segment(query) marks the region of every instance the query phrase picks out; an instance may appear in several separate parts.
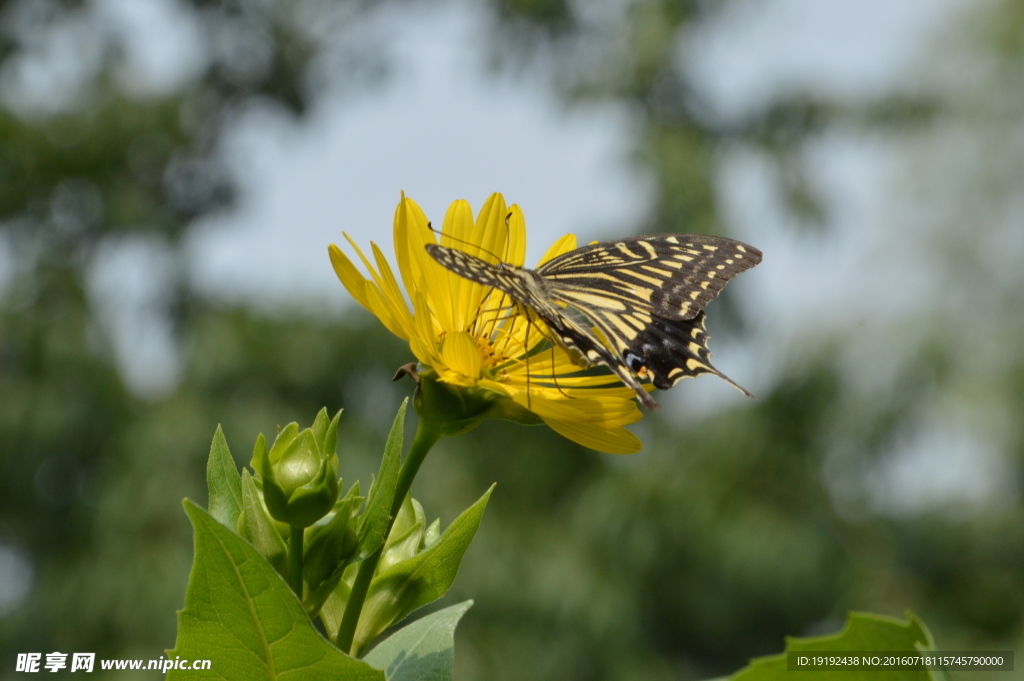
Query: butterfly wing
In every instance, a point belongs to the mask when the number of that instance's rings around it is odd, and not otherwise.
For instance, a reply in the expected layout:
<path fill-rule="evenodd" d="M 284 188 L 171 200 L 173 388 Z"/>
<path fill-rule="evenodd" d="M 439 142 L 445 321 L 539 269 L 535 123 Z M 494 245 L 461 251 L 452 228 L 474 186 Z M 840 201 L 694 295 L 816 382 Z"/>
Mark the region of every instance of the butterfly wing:
<path fill-rule="evenodd" d="M 668 389 L 684 378 L 710 373 L 719 376 L 743 392 L 749 394 L 710 363 L 703 307 L 719 293 L 731 278 L 761 262 L 761 252 L 753 247 L 725 238 L 702 235 L 673 234 L 650 237 L 640 237 L 590 245 L 556 258 L 538 269 L 551 300 L 560 305 L 577 309 L 599 331 L 607 346 L 633 373 L 649 374 L 656 388 Z"/>
<path fill-rule="evenodd" d="M 498 267 L 457 250 L 428 244 L 427 251 L 446 268 L 472 281 L 497 288 L 542 318 L 565 347 L 577 351 L 589 364 L 604 364 L 637 393 L 639 401 L 652 410 L 658 406 L 633 374 L 649 375 L 657 388 L 668 389 L 681 379 L 707 373 L 717 375 L 749 396 L 747 392 L 711 365 L 703 309 L 724 287 L 731 278 L 759 263 L 763 254 L 755 248 L 726 238 L 703 235 L 672 234 L 592 244 L 553 259 L 534 272 L 520 268 Z M 528 285 L 532 276 L 540 285 Z"/>
<path fill-rule="evenodd" d="M 763 255 L 758 249 L 727 238 L 705 235 L 670 234 L 631 238 L 588 245 L 553 259 L 536 270 L 552 290 L 558 293 L 567 303 L 586 305 L 596 304 L 613 312 L 637 312 L 673 320 L 692 319 L 720 292 L 731 278 L 759 263 Z"/>
<path fill-rule="evenodd" d="M 580 354 L 590 366 L 603 364 L 616 374 L 623 384 L 634 390 L 639 401 L 647 408 L 653 410 L 659 408 L 657 402 L 648 394 L 643 385 L 634 375 L 621 356 L 614 353 L 588 328 L 566 315 L 560 315 L 555 319 L 549 319 L 541 315 L 563 346 Z"/>
<path fill-rule="evenodd" d="M 531 296 L 525 284 L 520 268 L 499 267 L 459 250 L 428 243 L 425 250 L 442 266 L 459 276 L 482 285 L 495 288 L 507 294 L 519 303 L 526 303 Z"/>
<path fill-rule="evenodd" d="M 456 274 L 477 283 L 494 288 L 506 294 L 517 303 L 527 308 L 542 319 L 556 336 L 556 340 L 570 350 L 575 351 L 590 365 L 603 364 L 615 372 L 622 382 L 634 390 L 641 402 L 649 409 L 654 409 L 658 406 L 619 356 L 613 353 L 593 332 L 588 323 L 582 323 L 564 312 L 550 300 L 539 295 L 528 285 L 529 277 L 536 277 L 535 273 L 521 268 L 496 266 L 461 251 L 428 243 L 426 250 L 439 263 Z M 590 317 L 584 312 L 585 322 Z"/>
<path fill-rule="evenodd" d="M 712 366 L 707 342 L 709 338 L 704 325 L 706 312 L 702 311 L 691 320 L 666 320 L 658 318 L 636 337 L 625 354 L 627 365 L 646 367 L 656 388 L 669 389 L 682 379 L 694 377 L 704 374 L 713 374 L 726 381 L 749 397 L 753 397 L 747 391 Z"/>

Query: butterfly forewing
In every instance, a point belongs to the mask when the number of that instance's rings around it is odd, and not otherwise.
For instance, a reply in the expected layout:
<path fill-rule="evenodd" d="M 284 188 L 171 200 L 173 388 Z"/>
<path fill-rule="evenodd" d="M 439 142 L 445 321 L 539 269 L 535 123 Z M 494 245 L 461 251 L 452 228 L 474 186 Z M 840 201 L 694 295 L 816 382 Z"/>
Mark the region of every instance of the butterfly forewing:
<path fill-rule="evenodd" d="M 482 285 L 495 288 L 518 300 L 522 297 L 529 295 L 522 277 L 518 272 L 501 268 L 462 251 L 451 248 L 428 244 L 426 248 L 428 252 L 438 263 L 459 276 Z"/>
<path fill-rule="evenodd" d="M 581 297 L 583 305 L 592 301 L 595 293 L 600 292 L 603 305 L 614 311 L 624 305 L 669 319 L 691 319 L 718 294 L 730 279 L 760 262 L 762 255 L 757 249 L 726 238 L 704 235 L 673 234 L 632 238 L 589 245 L 553 259 L 536 270 L 549 285 L 570 298 Z"/>

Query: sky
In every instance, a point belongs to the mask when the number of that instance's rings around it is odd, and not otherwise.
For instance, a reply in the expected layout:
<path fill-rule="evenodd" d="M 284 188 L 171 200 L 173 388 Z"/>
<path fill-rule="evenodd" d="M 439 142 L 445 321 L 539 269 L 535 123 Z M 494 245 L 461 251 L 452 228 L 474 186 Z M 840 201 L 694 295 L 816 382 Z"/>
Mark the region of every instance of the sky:
<path fill-rule="evenodd" d="M 630 162 L 638 121 L 618 104 L 568 108 L 551 86 L 551 73 L 542 66 L 501 75 L 487 69 L 487 17 L 474 3 L 455 0 L 372 13 L 357 30 L 378 37 L 390 67 L 387 79 L 354 92 L 351 80 L 329 81 L 300 121 L 268 105 L 253 104 L 232 119 L 220 154 L 240 182 L 237 206 L 194 223 L 187 240 L 189 278 L 196 288 L 214 298 L 267 310 L 339 311 L 353 304 L 328 265 L 327 243 L 343 243 L 342 230 L 363 246 L 375 240 L 390 254 L 392 215 L 402 190 L 439 223 L 449 202 L 464 197 L 477 209 L 493 190 L 522 207 L 528 223 L 528 265 L 566 231 L 585 241 L 636 232 L 652 202 L 652 182 Z M 786 364 L 778 360 L 816 329 L 839 329 L 869 308 L 882 321 L 897 317 L 924 298 L 935 284 L 928 269 L 899 270 L 903 285 L 888 291 L 885 277 L 863 277 L 866 270 L 896 271 L 901 253 L 883 255 L 894 179 L 902 169 L 899 150 L 886 137 L 837 133 L 825 135 L 807 145 L 806 158 L 816 187 L 828 201 L 830 230 L 793 229 L 793 217 L 778 200 L 777 174 L 769 158 L 750 148 L 724 145 L 715 158 L 719 208 L 731 235 L 762 247 L 766 261 L 729 286 L 755 330 L 753 343 L 714 346 L 717 367 L 755 393 L 768 393 Z M 704 25 L 678 37 L 676 67 L 694 86 L 718 120 L 736 120 L 795 93 L 809 92 L 846 102 L 883 95 L 914 82 L 966 0 L 734 0 Z M 95 258 L 90 281 L 114 340 L 127 381 L 139 393 L 156 397 L 173 389 L 184 361 L 160 312 L 163 283 L 176 274 L 158 243 L 131 239 L 107 244 Z M 119 77 L 138 94 L 172 90 L 196 75 L 206 61 L 195 23 L 175 0 L 95 0 L 90 6 L 104 29 L 124 37 L 129 57 Z M 0 93 L 26 111 L 59 107 L 97 50 L 95 30 L 71 23 L 34 45 L 32 55 L 0 73 Z M 934 468 L 937 479 L 919 481 L 918 506 L 963 490 L 972 498 L 1015 494 L 999 488 L 998 450 L 955 428 L 943 432 L 948 466 Z M 723 383 L 705 379 L 698 390 L 675 390 L 660 397 L 667 410 L 698 419 L 744 398 Z M 906 484 L 922 453 L 943 445 L 910 434 L 891 470 L 875 472 L 878 510 L 897 513 L 890 490 Z M 866 381 L 887 375 L 898 353 L 854 364 Z"/>
<path fill-rule="evenodd" d="M 332 314 L 354 305 L 328 265 L 326 247 L 346 232 L 362 246 L 376 240 L 389 254 L 393 211 L 402 190 L 438 222 L 451 201 L 464 197 L 477 209 L 493 190 L 523 207 L 529 231 L 528 265 L 566 231 L 585 241 L 636 232 L 652 202 L 653 182 L 631 163 L 638 121 L 622 106 L 567 107 L 554 90 L 544 66 L 499 76 L 485 67 L 487 17 L 469 1 L 451 0 L 374 13 L 359 29 L 380 39 L 391 68 L 385 81 L 353 93 L 350 81 L 329 82 L 301 121 L 264 105 L 250 106 L 231 121 L 220 154 L 240 182 L 237 206 L 194 223 L 186 243 L 190 282 L 209 297 L 266 310 L 303 309 Z M 715 158 L 720 215 L 732 235 L 763 248 L 766 261 L 729 286 L 754 331 L 746 343 L 714 343 L 716 366 L 756 394 L 769 392 L 813 333 L 856 332 L 863 342 L 850 344 L 849 372 L 869 390 L 889 380 L 912 338 L 889 335 L 925 300 L 935 300 L 944 283 L 926 266 L 909 267 L 928 233 L 908 231 L 908 240 L 894 244 L 887 231 L 906 151 L 884 136 L 831 132 L 809 143 L 804 153 L 814 184 L 828 202 L 829 230 L 794 229 L 793 217 L 779 201 L 777 172 L 769 158 L 749 147 L 724 145 Z M 915 82 L 936 56 L 936 45 L 970 0 L 732 0 L 712 20 L 678 37 L 676 65 L 720 121 L 736 121 L 790 95 L 806 92 L 850 102 L 887 94 Z M 208 60 L 197 24 L 177 0 L 91 0 L 82 15 L 45 34 L 22 32 L 30 38 L 22 56 L 8 61 L 0 77 L 0 97 L 18 113 L 53 112 L 74 104 L 80 84 L 101 58 L 104 34 L 117 34 L 129 55 L 118 76 L 128 90 L 142 96 L 172 91 L 199 74 Z M 874 512 L 898 517 L 961 502 L 979 513 L 1015 502 L 1017 476 L 989 421 L 949 404 L 923 410 L 921 421 L 899 438 L 852 495 L 866 494 Z M 176 268 L 160 242 L 134 238 L 105 243 L 94 258 L 89 283 L 128 385 L 143 397 L 159 398 L 175 388 L 185 361 L 167 322 L 162 301 Z M 665 413 L 696 420 L 745 399 L 723 382 L 706 378 L 658 395 Z M 29 562 L 12 547 L 0 544 L 0 616 L 21 601 L 32 583 Z M 824 476 L 842 513 L 850 476 L 839 454 L 826 461 Z M 38 0 L 6 8 L 6 21 L 31 23 L 47 3 Z M 994 251 L 1006 273 L 1020 261 L 1004 239 Z M 0 289 L 15 265 L 0 233 Z M 849 326 L 870 312 L 870 323 Z"/>
<path fill-rule="evenodd" d="M 384 48 L 393 69 L 385 82 L 353 97 L 344 85 L 327 91 L 315 104 L 308 118 L 297 124 L 281 112 L 258 107 L 242 114 L 233 126 L 223 152 L 241 179 L 242 200 L 238 210 L 202 220 L 189 243 L 194 279 L 205 293 L 264 306 L 318 297 L 332 305 L 350 304 L 327 262 L 326 244 L 341 241 L 343 230 L 364 248 L 372 239 L 390 253 L 393 216 L 401 191 L 421 205 L 430 220 L 440 223 L 450 202 L 466 198 L 476 210 L 496 190 L 524 209 L 528 228 L 527 263 L 535 263 L 554 240 L 569 231 L 594 237 L 627 231 L 641 220 L 649 203 L 649 183 L 627 165 L 635 123 L 623 106 L 566 108 L 552 89 L 546 72 L 527 71 L 518 76 L 498 76 L 486 70 L 486 16 L 472 3 L 443 3 L 370 19 L 390 24 Z"/>
<path fill-rule="evenodd" d="M 440 222 L 450 201 L 464 197 L 477 209 L 493 190 L 525 209 L 529 236 L 527 263 L 535 262 L 551 242 L 566 232 L 577 233 L 583 242 L 636 231 L 650 204 L 652 185 L 630 162 L 636 128 L 628 110 L 615 105 L 567 108 L 550 85 L 549 74 L 540 68 L 514 76 L 491 73 L 486 69 L 486 16 L 473 3 L 450 2 L 370 19 L 389 24 L 386 49 L 394 71 L 385 83 L 356 98 L 342 88 L 324 93 L 308 118 L 297 124 L 281 112 L 255 107 L 234 122 L 223 153 L 241 181 L 242 200 L 236 211 L 206 218 L 196 226 L 190 245 L 193 281 L 209 295 L 271 307 L 317 297 L 331 306 L 348 304 L 325 260 L 324 244 L 339 241 L 343 230 L 361 244 L 374 240 L 390 251 L 392 215 L 401 191 L 421 204 L 430 219 Z M 902 86 L 959 0 L 852 1 L 740 0 L 694 35 L 679 36 L 678 66 L 697 86 L 720 118 L 738 118 L 794 91 L 820 92 L 850 100 Z M 859 164 L 861 174 L 874 172 L 873 163 L 848 151 L 840 164 Z M 749 203 L 757 189 L 743 189 L 739 201 Z M 731 158 L 724 158 L 726 185 L 731 184 Z M 871 210 L 863 205 L 849 205 L 844 211 Z M 851 201 L 864 203 L 866 189 Z"/>

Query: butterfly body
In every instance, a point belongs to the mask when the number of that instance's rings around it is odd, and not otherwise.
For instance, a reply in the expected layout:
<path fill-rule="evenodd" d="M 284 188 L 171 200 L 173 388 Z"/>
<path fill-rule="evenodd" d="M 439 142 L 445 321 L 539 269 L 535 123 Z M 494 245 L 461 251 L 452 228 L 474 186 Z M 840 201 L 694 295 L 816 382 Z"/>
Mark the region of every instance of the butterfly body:
<path fill-rule="evenodd" d="M 667 234 L 591 244 L 549 260 L 535 270 L 504 263 L 494 264 L 455 249 L 428 243 L 427 251 L 436 261 L 457 275 L 507 294 L 519 307 L 542 318 L 561 345 L 578 353 L 587 365 L 605 364 L 636 392 L 639 401 L 652 410 L 657 406 L 636 376 L 650 378 L 656 388 L 668 389 L 684 378 L 711 372 L 743 390 L 711 365 L 703 309 L 733 276 L 761 262 L 761 252 L 750 246 L 726 238 L 703 235 Z"/>

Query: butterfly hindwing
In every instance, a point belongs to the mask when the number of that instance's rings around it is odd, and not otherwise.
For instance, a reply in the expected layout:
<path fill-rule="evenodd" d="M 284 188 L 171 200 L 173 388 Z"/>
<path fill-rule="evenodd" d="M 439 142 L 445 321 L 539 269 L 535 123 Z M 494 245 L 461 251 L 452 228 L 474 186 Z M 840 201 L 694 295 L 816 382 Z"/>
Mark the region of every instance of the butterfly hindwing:
<path fill-rule="evenodd" d="M 710 352 L 707 346 L 708 335 L 705 328 L 705 312 L 701 311 L 693 320 L 670 320 L 658 319 L 640 334 L 631 345 L 625 356 L 627 364 L 644 366 L 650 373 L 655 387 L 668 390 L 681 380 L 705 374 L 713 374 L 723 379 L 750 397 L 749 393 L 711 365 Z"/>
<path fill-rule="evenodd" d="M 552 332 L 559 335 L 557 339 L 564 347 L 577 352 L 589 366 L 603 364 L 613 371 L 625 385 L 633 389 L 641 403 L 649 409 L 655 409 L 659 407 L 621 358 L 612 352 L 591 332 L 562 317 L 561 322 L 545 319 Z"/>

